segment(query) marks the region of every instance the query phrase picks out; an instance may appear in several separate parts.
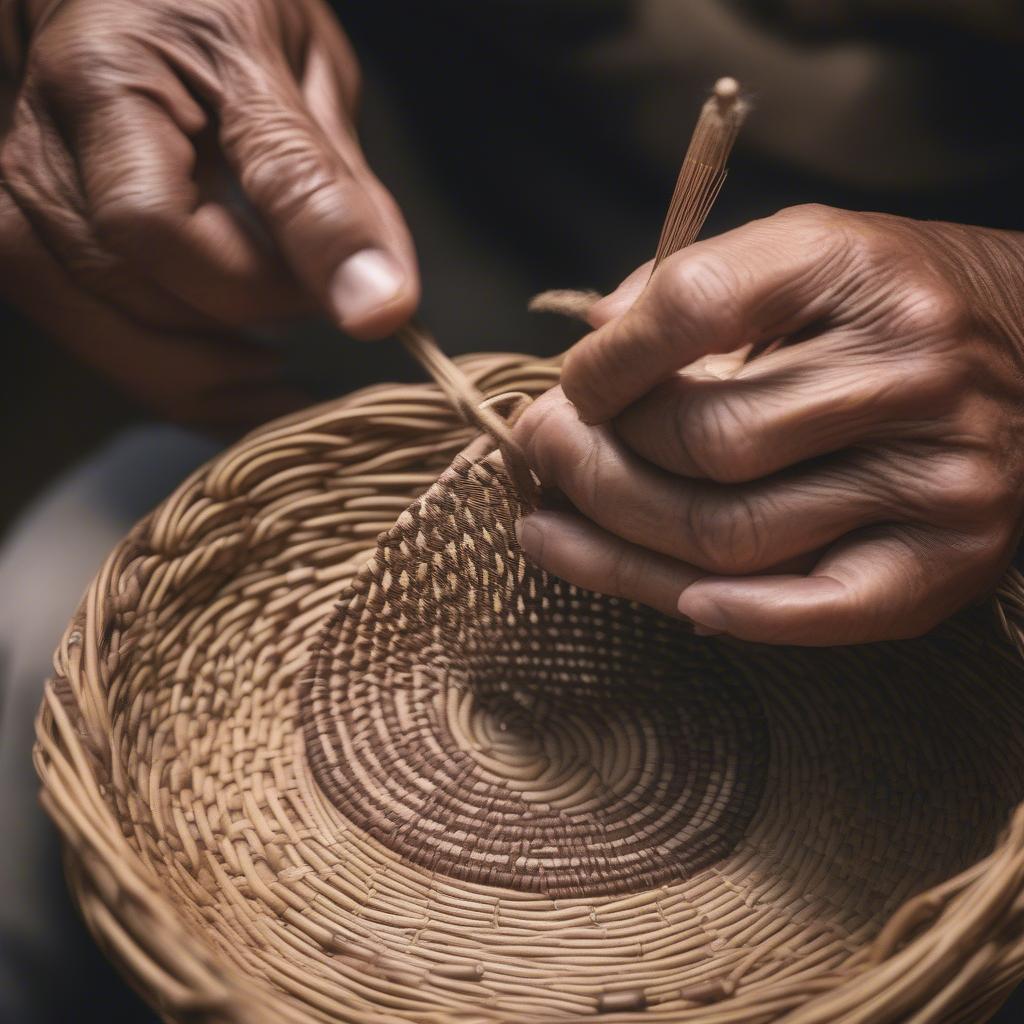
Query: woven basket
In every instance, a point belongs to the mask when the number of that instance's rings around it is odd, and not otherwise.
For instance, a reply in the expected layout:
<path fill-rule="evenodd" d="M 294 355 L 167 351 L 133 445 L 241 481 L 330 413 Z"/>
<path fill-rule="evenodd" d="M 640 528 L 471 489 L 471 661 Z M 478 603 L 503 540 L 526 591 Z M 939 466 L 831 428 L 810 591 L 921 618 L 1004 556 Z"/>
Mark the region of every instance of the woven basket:
<path fill-rule="evenodd" d="M 820 651 L 770 648 L 703 638 L 634 605 L 581 592 L 528 566 L 516 549 L 511 525 L 521 508 L 498 460 L 467 444 L 471 438 L 434 385 L 373 388 L 262 429 L 193 475 L 111 554 L 62 640 L 39 720 L 37 758 L 45 804 L 64 834 L 69 884 L 97 941 L 168 1021 L 523 1022 L 581 1017 L 718 1024 L 987 1020 L 1024 972 L 1024 755 L 1024 703 L 1016 617 L 1024 589 L 1013 575 L 996 610 L 976 608 L 919 641 Z M 541 393 L 558 379 L 555 365 L 517 356 L 472 356 L 461 365 L 485 394 Z"/>

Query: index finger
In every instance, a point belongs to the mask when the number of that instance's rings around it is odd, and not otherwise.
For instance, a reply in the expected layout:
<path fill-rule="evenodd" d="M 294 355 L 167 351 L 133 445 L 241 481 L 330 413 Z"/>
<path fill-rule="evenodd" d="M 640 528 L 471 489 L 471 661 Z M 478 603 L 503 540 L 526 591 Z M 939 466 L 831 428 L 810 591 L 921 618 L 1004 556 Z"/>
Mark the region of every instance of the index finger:
<path fill-rule="evenodd" d="M 294 315 L 313 306 L 281 260 L 240 222 L 224 203 L 203 198 L 195 178 L 195 142 L 181 131 L 165 109 L 145 96 L 125 94 L 95 106 L 81 118 L 78 160 L 95 230 L 104 243 L 190 307 L 224 324 L 239 325 Z"/>
<path fill-rule="evenodd" d="M 743 346 L 784 336 L 832 313 L 843 297 L 841 269 L 847 254 L 839 213 L 825 208 L 796 207 L 688 247 L 663 261 L 633 305 L 582 339 L 566 356 L 561 377 L 562 387 L 586 423 L 607 422 L 671 374 L 706 354 L 731 352 Z M 635 276 L 622 285 L 628 295 L 635 290 Z M 612 311 L 617 306 L 615 293 L 603 302 Z"/>

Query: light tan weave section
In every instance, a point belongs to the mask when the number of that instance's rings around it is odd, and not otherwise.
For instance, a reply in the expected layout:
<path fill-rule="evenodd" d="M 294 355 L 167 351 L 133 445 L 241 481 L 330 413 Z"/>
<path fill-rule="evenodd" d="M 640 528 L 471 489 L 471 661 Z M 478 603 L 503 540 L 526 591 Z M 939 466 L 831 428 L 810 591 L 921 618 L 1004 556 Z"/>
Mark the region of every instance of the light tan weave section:
<path fill-rule="evenodd" d="M 482 560 L 437 562 L 430 529 L 412 532 L 417 504 L 471 438 L 435 385 L 375 388 L 263 428 L 192 476 L 109 556 L 61 643 L 39 723 L 37 757 L 46 803 L 65 837 L 71 887 L 95 936 L 165 1019 L 186 1022 L 552 1022 L 575 1018 L 715 1024 L 871 1024 L 985 1020 L 1024 971 L 1024 813 L 1024 698 L 1019 651 L 1006 641 L 989 609 L 975 609 L 921 641 L 826 651 L 774 649 L 673 634 L 642 612 L 571 591 L 526 570 L 507 529 L 516 509 L 490 461 L 449 474 L 441 505 L 457 518 L 447 540 L 480 537 L 457 525 L 460 511 L 501 524 Z M 502 556 L 499 607 L 459 626 L 443 591 L 403 622 L 378 602 L 402 582 L 387 578 L 386 551 L 428 575 Z M 477 356 L 460 364 L 483 394 L 539 393 L 556 382 L 556 367 L 519 356 Z M 442 841 L 438 766 L 448 757 L 467 767 L 444 792 L 453 821 Z M 1013 633 L 1024 590 L 1009 576 L 1000 606 Z M 701 827 L 716 837 L 713 857 L 698 856 L 688 839 Z M 518 634 L 537 658 L 534 677 L 511 654 Z M 612 705 L 637 696 L 614 735 Z M 570 847 L 586 838 L 588 852 L 574 865 Z M 546 770 L 565 785 L 534 786 Z M 499 858 L 489 879 L 478 854 Z M 310 740 L 322 740 L 323 759 L 307 755 Z M 597 636 L 603 624 L 634 639 Z M 632 798 L 639 828 L 627 832 Z"/>

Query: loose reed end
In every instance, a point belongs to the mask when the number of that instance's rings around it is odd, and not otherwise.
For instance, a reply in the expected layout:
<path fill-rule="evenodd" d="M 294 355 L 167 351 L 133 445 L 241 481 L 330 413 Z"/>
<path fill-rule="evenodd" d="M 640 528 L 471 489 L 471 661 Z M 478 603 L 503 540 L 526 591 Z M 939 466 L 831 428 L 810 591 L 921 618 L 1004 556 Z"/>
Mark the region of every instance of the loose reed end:
<path fill-rule="evenodd" d="M 714 87 L 713 94 L 718 103 L 721 108 L 736 101 L 739 95 L 739 84 L 736 79 L 726 76 L 717 80 Z"/>
<path fill-rule="evenodd" d="M 688 147 L 663 226 L 655 258 L 655 267 L 666 257 L 695 241 L 725 178 L 727 161 L 749 108 L 748 103 L 743 99 L 739 83 L 733 77 L 723 77 L 717 81 L 711 95 L 703 106 Z"/>
<path fill-rule="evenodd" d="M 530 312 L 552 313 L 567 316 L 587 323 L 587 315 L 595 303 L 601 299 L 601 294 L 593 291 L 561 289 L 556 289 L 539 293 L 530 299 L 527 307 Z"/>

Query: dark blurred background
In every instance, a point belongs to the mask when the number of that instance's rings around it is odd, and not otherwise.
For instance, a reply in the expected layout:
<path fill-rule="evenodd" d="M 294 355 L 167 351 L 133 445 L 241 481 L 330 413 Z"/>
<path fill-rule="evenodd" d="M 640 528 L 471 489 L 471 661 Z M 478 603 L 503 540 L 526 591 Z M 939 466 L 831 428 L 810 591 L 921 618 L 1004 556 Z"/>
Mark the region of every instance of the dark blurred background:
<path fill-rule="evenodd" d="M 1020 191 L 1022 148 L 1020 121 L 1022 21 L 1016 4 L 936 2 L 674 2 L 629 3 L 616 0 L 493 0 L 487 3 L 378 0 L 334 5 L 364 64 L 363 138 L 371 163 L 404 209 L 420 253 L 424 282 L 423 317 L 451 353 L 495 349 L 556 353 L 580 334 L 576 326 L 525 312 L 527 297 L 549 287 L 588 287 L 606 290 L 652 254 L 683 148 L 705 93 L 719 74 L 735 74 L 748 90 L 755 108 L 706 233 L 712 234 L 794 203 L 807 202 L 1019 229 L 1024 228 Z M 0 498 L 0 532 L 61 474 L 128 426 L 152 417 L 6 306 L 0 312 L 5 367 L 2 412 L 7 466 Z M 328 398 L 380 379 L 421 379 L 393 342 L 358 346 L 320 322 L 276 332 L 292 373 L 315 397 Z M 62 1019 L 145 1020 L 150 1017 L 114 982 L 97 954 L 85 951 L 79 963 L 59 966 L 61 976 L 89 980 L 90 1000 Z M 1003 1024 L 1024 1019 L 1024 1000 L 999 1017 Z M 58 965 L 26 963 L 22 969 L 57 976 Z"/>

